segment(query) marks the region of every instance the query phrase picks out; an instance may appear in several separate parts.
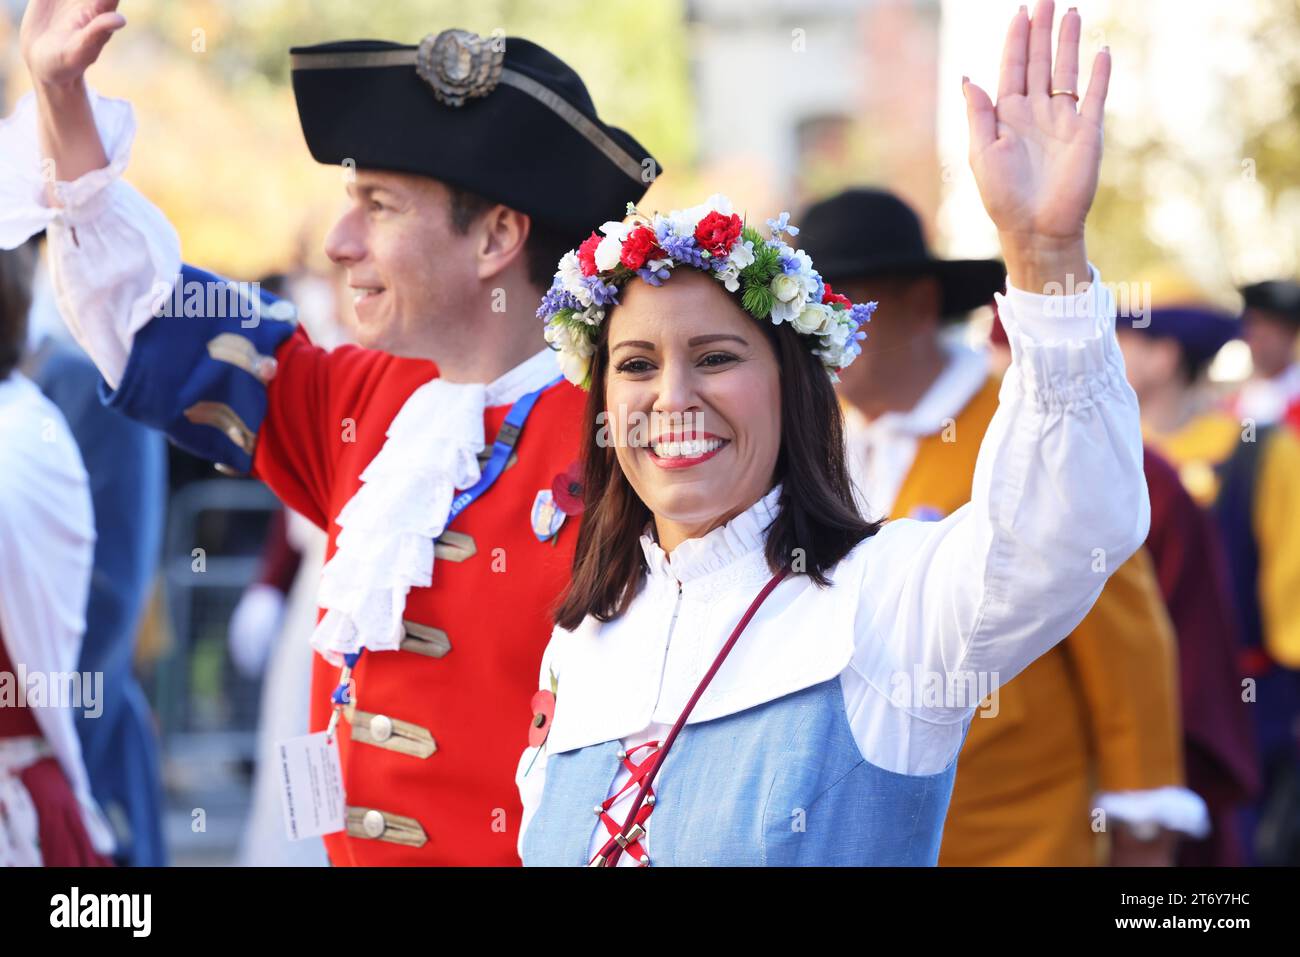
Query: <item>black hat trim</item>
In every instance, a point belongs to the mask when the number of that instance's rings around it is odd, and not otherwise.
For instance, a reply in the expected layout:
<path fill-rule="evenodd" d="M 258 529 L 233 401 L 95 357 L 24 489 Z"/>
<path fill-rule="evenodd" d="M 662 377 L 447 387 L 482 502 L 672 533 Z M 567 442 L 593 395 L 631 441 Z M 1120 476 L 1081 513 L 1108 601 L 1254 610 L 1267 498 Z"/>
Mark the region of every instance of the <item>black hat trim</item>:
<path fill-rule="evenodd" d="M 635 180 L 642 179 L 642 165 L 623 150 L 605 133 L 560 96 L 532 78 L 508 68 L 502 68 L 498 82 L 514 87 L 550 109 L 595 147 L 626 175 Z M 398 66 L 416 67 L 418 50 L 412 49 L 399 50 L 340 52 L 291 55 L 291 70 L 383 68 Z"/>

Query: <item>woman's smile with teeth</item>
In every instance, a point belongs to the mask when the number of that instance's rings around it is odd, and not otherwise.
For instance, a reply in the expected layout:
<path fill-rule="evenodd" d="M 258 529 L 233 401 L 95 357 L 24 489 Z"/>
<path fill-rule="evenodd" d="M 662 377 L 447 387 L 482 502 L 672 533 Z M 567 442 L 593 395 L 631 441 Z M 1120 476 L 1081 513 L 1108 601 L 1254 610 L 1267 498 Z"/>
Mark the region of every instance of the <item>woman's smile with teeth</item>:
<path fill-rule="evenodd" d="M 668 440 L 662 439 L 653 441 L 650 446 L 651 453 L 656 459 L 681 461 L 709 457 L 727 444 L 728 440 L 714 437 L 680 440 Z"/>

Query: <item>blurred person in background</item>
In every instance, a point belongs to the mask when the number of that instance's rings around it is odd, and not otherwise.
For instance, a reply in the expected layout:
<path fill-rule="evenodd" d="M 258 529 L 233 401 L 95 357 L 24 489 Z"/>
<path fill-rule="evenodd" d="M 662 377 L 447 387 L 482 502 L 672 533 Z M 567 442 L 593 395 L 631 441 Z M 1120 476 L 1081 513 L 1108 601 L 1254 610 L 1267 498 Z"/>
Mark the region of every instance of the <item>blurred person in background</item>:
<path fill-rule="evenodd" d="M 1207 816 L 1201 800 L 1184 787 L 1172 630 L 1145 550 L 1114 571 L 1093 608 L 1076 629 L 996 694 L 991 708 L 979 713 L 963 746 L 940 855 L 940 865 L 1086 866 L 1108 860 L 1114 864 L 1170 864 L 1178 834 L 1203 835 Z M 942 520 L 969 500 L 979 446 L 997 408 L 1000 383 L 991 373 L 987 357 L 943 335 L 951 322 L 991 300 L 1005 283 L 1001 264 L 993 261 L 943 261 L 927 253 L 918 216 L 899 197 L 879 189 L 853 189 L 816 204 L 805 213 L 800 240 L 838 294 L 881 302 L 859 361 L 841 375 L 849 458 L 864 515 Z M 1097 808 L 1105 812 L 1110 853 L 1099 833 Z"/>
<path fill-rule="evenodd" d="M 107 694 L 106 680 L 80 675 L 81 700 L 52 700 L 75 688 L 60 677 L 77 673 L 94 558 L 95 536 L 90 484 L 75 441 L 57 407 L 18 369 L 26 343 L 37 244 L 33 242 L 0 253 L 0 866 L 103 866 L 112 864 L 113 833 L 92 795 L 74 718 L 76 708 L 89 720 L 98 720 L 93 696 Z"/>
<path fill-rule="evenodd" d="M 166 503 L 166 445 L 159 434 L 106 409 L 98 399 L 99 371 L 68 335 L 59 314 L 44 265 L 38 271 L 30 323 L 29 352 L 22 369 L 62 412 L 69 425 L 90 478 L 96 536 L 93 572 L 78 670 L 104 674 L 103 713 L 92 719 L 78 715 L 77 728 L 93 794 L 115 831 L 117 862 L 132 866 L 163 866 L 168 862 L 163 830 L 163 803 L 159 751 L 154 716 L 133 667 L 141 623 L 158 571 Z"/>
<path fill-rule="evenodd" d="M 1263 783 L 1261 797 L 1244 812 L 1243 833 L 1251 863 L 1295 862 L 1300 845 L 1300 786 L 1297 723 L 1300 713 L 1300 482 L 1300 439 L 1286 423 L 1266 424 L 1234 417 L 1231 401 L 1226 405 L 1212 397 L 1205 380 L 1206 370 L 1221 347 L 1243 331 L 1240 321 L 1222 310 L 1197 304 L 1154 308 L 1144 322 L 1120 323 L 1118 331 L 1130 381 L 1139 397 L 1146 439 L 1169 458 L 1192 497 L 1212 511 L 1224 546 L 1241 647 L 1238 672 L 1248 682 L 1241 695 L 1250 704 Z"/>
<path fill-rule="evenodd" d="M 343 828 L 324 837 L 335 865 L 519 864 L 516 843 L 522 809 L 513 783 L 520 731 L 517 717 L 499 702 L 530 699 L 554 604 L 567 580 L 576 523 L 551 502 L 577 456 L 584 398 L 562 375 L 535 313 L 561 255 L 595 224 L 621 217 L 661 170 L 633 136 L 600 120 L 582 79 L 567 64 L 531 41 L 444 29 L 415 45 L 353 40 L 291 50 L 292 80 L 305 139 L 315 159 L 349 169 L 347 208 L 326 239 L 326 253 L 348 272 L 361 348 L 322 349 L 288 321 L 295 309 L 285 300 L 237 288 L 181 262 L 178 238 L 163 214 L 121 179 L 135 128 L 130 105 L 90 94 L 83 74 L 124 21 L 113 2 L 32 0 L 19 37 L 35 90 L 0 129 L 4 149 L 23 159 L 2 188 L 1 246 L 48 227 L 59 299 L 71 328 L 102 370 L 111 407 L 166 432 L 178 444 L 235 472 L 250 472 L 330 536 L 317 602 L 324 611 L 313 635 L 312 731 L 336 730 L 346 804 Z M 43 180 L 40 157 L 53 159 L 57 183 Z"/>
<path fill-rule="evenodd" d="M 1238 418 L 1252 419 L 1263 426 L 1286 420 L 1294 430 L 1300 431 L 1300 364 L 1297 360 L 1297 340 L 1300 336 L 1300 284 L 1293 280 L 1270 280 L 1245 286 L 1240 291 L 1244 304 L 1241 320 L 1242 334 L 1251 351 L 1253 373 L 1234 398 L 1233 409 Z"/>
<path fill-rule="evenodd" d="M 1252 707 L 1243 701 L 1241 648 L 1224 546 L 1215 519 L 1192 499 L 1171 463 L 1149 446 L 1145 447 L 1144 467 L 1152 504 L 1152 523 L 1146 546 L 1153 559 L 1160 590 L 1177 636 L 1185 770 L 1188 787 L 1205 801 L 1210 817 L 1210 834 L 1180 842 L 1177 862 L 1183 866 L 1241 866 L 1250 859 L 1239 814 L 1258 794 L 1261 785 L 1258 755 L 1255 750 Z"/>
<path fill-rule="evenodd" d="M 1259 760 L 1255 750 L 1252 715 L 1241 699 L 1241 648 L 1225 550 L 1216 522 L 1187 490 L 1173 465 L 1150 445 L 1145 446 L 1144 464 L 1152 505 L 1152 521 L 1146 547 L 1153 560 L 1162 596 L 1177 637 L 1185 771 L 1188 786 L 1207 803 L 1211 832 L 1204 837 L 1183 839 L 1177 851 L 1180 866 L 1237 866 L 1249 860 L 1237 811 L 1258 795 L 1260 783 Z M 1010 360 L 1009 342 L 995 310 L 989 340 L 994 369 L 1000 374 Z M 1121 343 L 1125 326 L 1120 320 Z"/>

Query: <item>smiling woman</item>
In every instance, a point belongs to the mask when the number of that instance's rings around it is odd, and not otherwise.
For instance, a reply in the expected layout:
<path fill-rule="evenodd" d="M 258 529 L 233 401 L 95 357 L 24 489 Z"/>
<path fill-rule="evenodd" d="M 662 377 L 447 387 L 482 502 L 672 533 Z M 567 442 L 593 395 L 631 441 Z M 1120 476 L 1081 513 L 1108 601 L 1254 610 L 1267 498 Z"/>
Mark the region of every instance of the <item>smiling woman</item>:
<path fill-rule="evenodd" d="M 856 512 L 843 451 L 843 420 L 830 378 L 791 324 L 757 323 L 716 280 L 687 268 L 659 288 L 635 282 L 601 328 L 592 359 L 588 422 L 608 417 L 608 431 L 587 430 L 584 486 L 593 493 L 580 530 L 572 581 L 556 622 L 573 630 L 588 614 L 605 621 L 625 611 L 646 568 L 637 542 L 652 517 L 660 545 L 668 552 L 685 539 L 701 537 L 732 519 L 781 482 L 783 509 L 765 544 L 772 568 L 795 562 L 821 585 L 827 571 L 877 528 Z"/>
<path fill-rule="evenodd" d="M 609 421 L 585 445 L 585 510 L 570 585 L 540 671 L 534 732 L 516 773 L 525 812 L 520 846 L 524 864 L 685 865 L 915 865 L 936 863 L 959 752 L 976 705 L 967 691 L 971 678 L 986 688 L 1010 680 L 1072 630 L 1095 601 L 1108 575 L 1142 544 L 1149 520 L 1137 407 L 1114 336 L 1115 303 L 1086 259 L 1082 228 L 1096 185 L 1109 56 L 1099 56 L 1087 97 L 1076 107 L 1078 13 L 1064 18 L 1053 77 L 1050 2 L 1010 23 L 998 104 L 964 81 L 971 129 L 971 162 L 987 209 L 999 230 L 1011 285 L 997 303 L 1015 355 L 981 448 L 969 503 L 940 521 L 865 522 L 853 509 L 832 379 L 856 358 L 873 303 L 854 305 L 824 282 L 807 254 L 782 240 L 799 234 L 785 214 L 768 222 L 768 237 L 745 224 L 721 195 L 685 211 L 608 223 L 563 259 L 539 311 L 566 376 L 589 389 L 588 422 Z M 898 695 L 900 681 L 943 690 L 939 695 Z M 1035 291 L 1081 287 L 1078 295 L 1040 295 Z"/>

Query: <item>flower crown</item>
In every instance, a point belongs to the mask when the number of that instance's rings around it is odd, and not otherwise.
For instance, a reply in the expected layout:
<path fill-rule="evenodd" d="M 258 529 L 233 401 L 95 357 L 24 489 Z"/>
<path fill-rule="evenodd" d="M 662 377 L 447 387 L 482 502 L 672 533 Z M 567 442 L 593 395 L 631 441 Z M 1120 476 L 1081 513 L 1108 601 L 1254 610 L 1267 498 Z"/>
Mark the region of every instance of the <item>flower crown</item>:
<path fill-rule="evenodd" d="M 565 254 L 536 315 L 546 323 L 545 338 L 558 352 L 563 375 L 580 388 L 590 388 L 590 365 L 599 328 L 608 307 L 618 303 L 619 289 L 635 275 L 654 286 L 662 285 L 676 267 L 688 266 L 713 275 L 730 293 L 738 293 L 741 307 L 758 321 L 789 322 L 795 331 L 810 338 L 810 350 L 821 359 L 832 380 L 860 354 L 865 332 L 860 329 L 875 310 L 877 303 L 854 304 L 823 281 L 805 251 L 793 249 L 780 236 L 797 236 L 799 229 L 789 224 L 788 212 L 768 221 L 769 239 L 744 223 L 725 196 L 714 194 L 703 205 L 646 218 L 629 202 L 627 222 L 606 222 L 577 248 Z"/>

